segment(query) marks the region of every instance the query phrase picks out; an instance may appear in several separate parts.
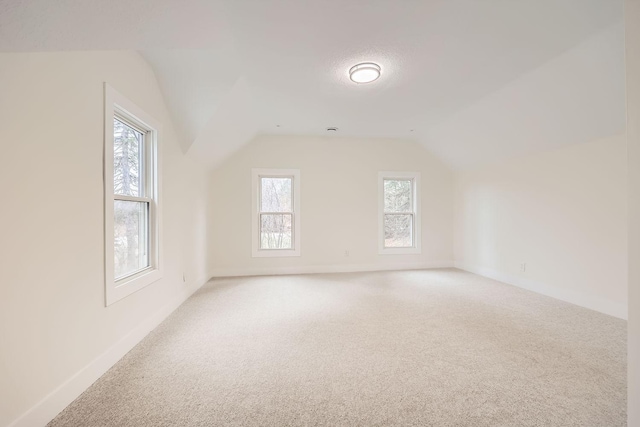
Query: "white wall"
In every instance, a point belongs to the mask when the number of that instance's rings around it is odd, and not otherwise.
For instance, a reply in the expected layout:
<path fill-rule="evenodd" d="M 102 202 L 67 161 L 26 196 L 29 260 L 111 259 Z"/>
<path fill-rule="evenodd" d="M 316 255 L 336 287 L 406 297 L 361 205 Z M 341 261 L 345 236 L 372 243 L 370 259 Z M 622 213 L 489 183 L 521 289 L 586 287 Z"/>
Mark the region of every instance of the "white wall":
<path fill-rule="evenodd" d="M 182 154 L 152 70 L 136 52 L 0 54 L 0 143 L 1 147 L 0 188 L 2 236 L 0 242 L 0 426 L 7 425 L 33 408 L 17 425 L 42 425 L 59 410 L 96 375 L 115 359 L 167 313 L 202 283 L 207 274 L 205 245 L 206 173 Z M 104 303 L 103 216 L 102 156 L 103 152 L 103 84 L 104 80 L 163 123 L 162 145 L 163 155 L 164 278 L 105 309 Z M 39 406 L 34 406 L 57 388 L 62 387 Z M 183 271 L 187 279 L 186 285 L 182 282 Z M 78 377 L 65 384 L 77 372 Z"/>
<path fill-rule="evenodd" d="M 627 188 L 625 135 L 621 135 L 510 161 L 505 161 L 472 171 L 456 174 L 454 244 L 456 265 L 468 270 L 623 318 L 627 315 Z M 520 263 L 526 263 L 526 272 L 521 272 Z"/>
<path fill-rule="evenodd" d="M 278 273 L 391 269 L 396 268 L 422 268 L 432 266 L 452 265 L 452 173 L 417 143 L 393 140 L 277 136 L 263 136 L 257 138 L 231 157 L 218 169 L 212 173 L 210 183 L 210 263 L 212 276 Z M 251 168 L 289 168 L 301 170 L 301 256 L 284 258 L 252 258 L 251 243 Z M 378 255 L 378 171 L 421 171 L 422 229 L 422 255 Z M 345 249 L 350 251 L 349 257 L 345 257 Z"/>
<path fill-rule="evenodd" d="M 627 122 L 629 181 L 629 284 L 628 358 L 628 426 L 640 426 L 640 272 L 640 120 L 640 0 L 626 0 L 625 5 L 627 92 Z"/>

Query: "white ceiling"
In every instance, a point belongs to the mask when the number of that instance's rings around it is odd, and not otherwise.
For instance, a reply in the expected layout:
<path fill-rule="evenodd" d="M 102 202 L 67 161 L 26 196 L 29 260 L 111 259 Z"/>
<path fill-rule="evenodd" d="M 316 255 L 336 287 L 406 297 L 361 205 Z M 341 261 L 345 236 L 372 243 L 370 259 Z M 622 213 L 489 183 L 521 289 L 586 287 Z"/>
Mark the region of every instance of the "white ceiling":
<path fill-rule="evenodd" d="M 72 0 L 0 0 L 0 50 L 139 49 L 154 69 L 185 145 L 214 166 L 258 133 L 325 135 L 327 126 L 338 126 L 340 136 L 402 138 L 417 139 L 454 168 L 468 167 L 502 158 L 589 140 L 624 130 L 624 58 L 621 0 L 353 0 L 302 1 L 298 0 L 191 0 L 178 2 L 170 0 L 86 0 L 79 2 Z M 356 85 L 348 80 L 347 69 L 361 60 L 380 63 L 383 77 L 370 85 Z"/>
<path fill-rule="evenodd" d="M 211 0 L 77 0 L 0 0 L 0 51 L 82 50 L 167 48 L 171 49 L 194 48 L 212 48 L 228 43 L 230 34 L 223 16 L 223 2 Z"/>

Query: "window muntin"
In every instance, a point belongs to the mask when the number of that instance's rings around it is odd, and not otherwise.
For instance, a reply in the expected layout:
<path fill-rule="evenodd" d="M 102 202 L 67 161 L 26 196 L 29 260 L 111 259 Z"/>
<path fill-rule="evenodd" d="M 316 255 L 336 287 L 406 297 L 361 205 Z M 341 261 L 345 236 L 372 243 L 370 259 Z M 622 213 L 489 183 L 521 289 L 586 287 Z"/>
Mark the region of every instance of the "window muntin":
<path fill-rule="evenodd" d="M 414 254 L 421 253 L 420 240 L 420 210 L 419 190 L 420 174 L 416 172 L 379 172 L 379 254 Z"/>
<path fill-rule="evenodd" d="M 159 154 L 158 140 L 160 124 L 125 97 L 105 84 L 105 152 L 104 171 L 105 181 L 105 286 L 106 306 L 113 303 L 161 278 L 161 220 Z"/>
<path fill-rule="evenodd" d="M 267 169 L 252 169 L 254 196 L 253 211 L 253 257 L 272 256 L 300 256 L 300 213 L 299 193 L 300 177 L 299 170 Z"/>

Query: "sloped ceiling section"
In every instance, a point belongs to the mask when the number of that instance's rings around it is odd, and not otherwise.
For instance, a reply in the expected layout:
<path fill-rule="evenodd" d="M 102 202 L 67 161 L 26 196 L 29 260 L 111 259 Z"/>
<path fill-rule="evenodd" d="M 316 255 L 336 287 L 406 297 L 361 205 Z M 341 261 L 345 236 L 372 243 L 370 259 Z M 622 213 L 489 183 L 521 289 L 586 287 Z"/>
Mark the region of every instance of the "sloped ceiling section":
<path fill-rule="evenodd" d="M 399 138 L 418 140 L 455 168 L 464 168 L 516 155 L 594 139 L 619 129 L 624 120 L 623 67 L 623 42 L 621 38 L 622 0 L 404 0 L 331 0 L 311 2 L 295 0 L 244 1 L 240 0 L 109 0 L 56 0 L 0 0 L 0 50 L 138 49 L 154 69 L 183 140 L 183 148 L 213 168 L 256 134 L 325 135 L 325 127 L 338 126 L 339 136 Z M 356 85 L 348 79 L 348 68 L 361 61 L 376 61 L 382 68 L 382 77 L 371 85 Z"/>
<path fill-rule="evenodd" d="M 141 51 L 142 55 L 153 68 L 175 122 L 176 127 L 181 135 L 182 148 L 185 153 L 201 133 L 240 76 L 241 71 L 233 47 L 229 45 L 218 49 L 190 49 L 172 50 L 158 49 Z"/>
<path fill-rule="evenodd" d="M 246 80 L 242 76 L 234 83 L 232 87 L 220 102 L 210 119 L 192 145 L 189 153 L 201 162 L 212 168 L 216 167 L 237 150 L 256 136 L 257 132 L 257 122 L 251 95 Z"/>
<path fill-rule="evenodd" d="M 424 143 L 435 154 L 458 170 L 540 151 L 588 141 L 624 132 L 625 125 L 624 27 L 621 23 L 610 27 L 577 46 L 451 116 L 444 122 L 430 129 Z"/>

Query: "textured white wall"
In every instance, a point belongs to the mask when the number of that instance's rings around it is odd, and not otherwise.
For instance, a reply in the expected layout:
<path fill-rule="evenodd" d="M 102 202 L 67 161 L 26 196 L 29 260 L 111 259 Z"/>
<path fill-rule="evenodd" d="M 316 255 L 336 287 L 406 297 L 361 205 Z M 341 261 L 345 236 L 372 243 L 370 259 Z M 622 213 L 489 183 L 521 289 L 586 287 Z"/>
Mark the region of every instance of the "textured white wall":
<path fill-rule="evenodd" d="M 627 93 L 627 123 L 629 178 L 629 224 L 630 228 L 629 239 L 629 307 L 628 336 L 628 423 L 630 427 L 640 426 L 640 0 L 626 0 L 625 4 Z"/>
<path fill-rule="evenodd" d="M 457 265 L 469 270 L 493 277 L 562 299 L 624 318 L 627 311 L 627 207 L 626 142 L 624 134 L 596 141 L 505 162 L 458 174 L 455 187 L 455 258 Z M 520 270 L 520 263 L 526 263 L 525 273 Z"/>
<path fill-rule="evenodd" d="M 87 365 L 160 309 L 184 296 L 206 277 L 205 245 L 206 175 L 196 164 L 182 154 L 153 73 L 144 60 L 136 52 L 109 52 L 67 53 L 0 54 L 0 141 L 2 148 L 2 165 L 0 169 L 0 223 L 3 227 L 0 248 L 0 425 L 7 425 Z M 106 81 L 162 123 L 163 177 L 164 279 L 108 307 L 104 307 L 103 194 L 102 164 L 103 148 L 103 81 Z M 183 271 L 188 283 L 182 284 Z"/>
<path fill-rule="evenodd" d="M 417 143 L 392 140 L 278 136 L 264 136 L 256 139 L 235 154 L 211 175 L 210 185 L 211 207 L 209 221 L 210 263 L 212 275 L 272 273 L 280 272 L 373 269 L 385 269 L 452 264 L 452 173 Z M 284 168 L 301 169 L 301 256 L 285 258 L 252 258 L 251 253 L 251 168 Z M 421 171 L 422 221 L 422 255 L 378 255 L 378 171 Z M 345 249 L 350 251 L 349 257 L 345 257 Z"/>

